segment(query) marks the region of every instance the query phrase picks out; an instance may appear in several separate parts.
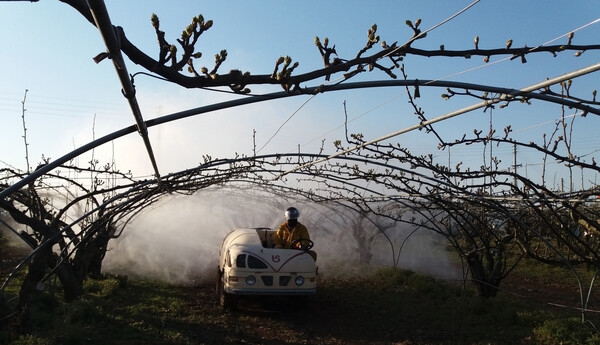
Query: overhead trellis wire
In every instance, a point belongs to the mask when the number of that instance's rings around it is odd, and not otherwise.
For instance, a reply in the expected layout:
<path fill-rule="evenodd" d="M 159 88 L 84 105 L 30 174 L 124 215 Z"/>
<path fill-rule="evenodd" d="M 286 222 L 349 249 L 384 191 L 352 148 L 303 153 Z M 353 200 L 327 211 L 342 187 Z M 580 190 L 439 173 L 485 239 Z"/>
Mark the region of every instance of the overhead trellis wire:
<path fill-rule="evenodd" d="M 402 134 L 418 129 L 424 128 L 428 125 L 435 123 L 482 108 L 507 100 L 512 99 L 516 96 L 528 94 L 561 82 L 587 74 L 595 72 L 600 70 L 600 62 L 596 64 L 541 82 L 519 90 L 514 90 L 510 92 L 502 93 L 499 97 L 485 100 L 481 102 L 443 115 L 430 120 L 424 121 L 406 128 L 396 131 L 375 139 L 363 143 L 336 153 L 324 158 L 306 163 L 284 172 L 272 180 L 276 180 L 287 174 L 327 161 L 334 158 L 342 156 L 359 149 Z M 598 113 L 597 109 L 586 107 L 585 111 L 593 113 Z M 425 83 L 425 85 L 433 85 L 436 83 L 432 82 L 430 83 Z"/>

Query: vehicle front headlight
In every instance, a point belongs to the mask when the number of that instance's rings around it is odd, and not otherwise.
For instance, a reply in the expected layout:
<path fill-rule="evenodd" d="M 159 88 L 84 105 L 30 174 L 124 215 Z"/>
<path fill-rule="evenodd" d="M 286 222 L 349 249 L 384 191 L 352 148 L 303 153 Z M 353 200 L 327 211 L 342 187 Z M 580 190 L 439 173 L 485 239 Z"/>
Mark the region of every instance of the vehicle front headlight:
<path fill-rule="evenodd" d="M 304 277 L 302 276 L 297 276 L 295 280 L 296 285 L 299 286 L 303 285 L 304 283 Z"/>
<path fill-rule="evenodd" d="M 256 277 L 252 275 L 248 276 L 247 276 L 245 280 L 247 285 L 253 286 L 256 282 Z"/>

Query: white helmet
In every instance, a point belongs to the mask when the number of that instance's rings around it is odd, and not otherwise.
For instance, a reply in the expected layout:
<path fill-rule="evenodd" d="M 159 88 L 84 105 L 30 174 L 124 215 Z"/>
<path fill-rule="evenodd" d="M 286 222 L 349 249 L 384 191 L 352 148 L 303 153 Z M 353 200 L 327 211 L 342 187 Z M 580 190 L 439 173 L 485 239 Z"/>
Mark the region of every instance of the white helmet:
<path fill-rule="evenodd" d="M 287 220 L 294 219 L 298 219 L 300 214 L 298 210 L 294 207 L 289 207 L 285 212 L 285 219 Z"/>

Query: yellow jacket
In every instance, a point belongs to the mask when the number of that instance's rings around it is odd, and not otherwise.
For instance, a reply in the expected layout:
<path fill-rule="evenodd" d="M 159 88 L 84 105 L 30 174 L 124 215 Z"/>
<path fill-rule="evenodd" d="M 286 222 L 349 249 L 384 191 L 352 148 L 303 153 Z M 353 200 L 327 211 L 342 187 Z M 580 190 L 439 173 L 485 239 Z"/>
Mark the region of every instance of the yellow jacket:
<path fill-rule="evenodd" d="M 310 239 L 310 237 L 307 229 L 304 225 L 299 222 L 296 225 L 291 231 L 288 229 L 287 222 L 280 225 L 275 235 L 274 239 L 276 247 L 279 247 L 289 249 L 291 248 L 291 243 L 295 240 L 299 238 L 304 239 Z"/>

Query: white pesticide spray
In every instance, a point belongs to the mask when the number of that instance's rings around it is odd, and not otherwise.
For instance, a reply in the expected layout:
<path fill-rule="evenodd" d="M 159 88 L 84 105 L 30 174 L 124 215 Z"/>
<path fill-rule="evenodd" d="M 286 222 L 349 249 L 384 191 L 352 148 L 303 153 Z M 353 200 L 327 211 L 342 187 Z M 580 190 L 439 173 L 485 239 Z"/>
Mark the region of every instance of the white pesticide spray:
<path fill-rule="evenodd" d="M 141 215 L 127 227 L 119 238 L 110 241 L 108 251 L 103 263 L 104 273 L 124 274 L 140 278 L 158 280 L 178 284 L 195 284 L 212 283 L 216 277 L 218 256 L 221 243 L 227 233 L 237 227 L 262 227 L 275 228 L 284 222 L 284 210 L 293 205 L 301 210 L 300 222 L 306 225 L 315 244 L 314 250 L 318 253 L 319 273 L 328 276 L 334 276 L 346 269 L 352 270 L 357 264 L 358 238 L 354 236 L 338 222 L 327 221 L 323 210 L 317 206 L 279 200 L 274 197 L 259 198 L 234 194 L 230 196 L 213 192 L 201 192 L 191 196 L 175 196 L 167 197 L 150 210 Z M 427 231 L 416 232 L 406 239 L 412 231 L 410 226 L 394 228 L 391 238 L 399 262 L 398 267 L 445 279 L 460 279 L 461 274 L 449 258 L 448 252 L 444 250 L 443 240 Z M 393 254 L 390 244 L 382 234 L 376 234 L 370 245 L 370 250 L 373 255 L 369 266 L 381 267 L 393 265 Z"/>
<path fill-rule="evenodd" d="M 254 209 L 235 204 L 244 200 L 233 200 L 215 196 L 210 193 L 203 193 L 199 195 L 169 197 L 160 202 L 157 206 L 142 215 L 126 228 L 120 237 L 110 241 L 108 251 L 103 263 L 103 271 L 107 273 L 121 274 L 182 284 L 203 282 L 216 276 L 219 250 L 222 240 L 228 232 L 237 227 L 272 227 L 276 222 L 276 211 L 266 205 L 253 205 Z"/>

